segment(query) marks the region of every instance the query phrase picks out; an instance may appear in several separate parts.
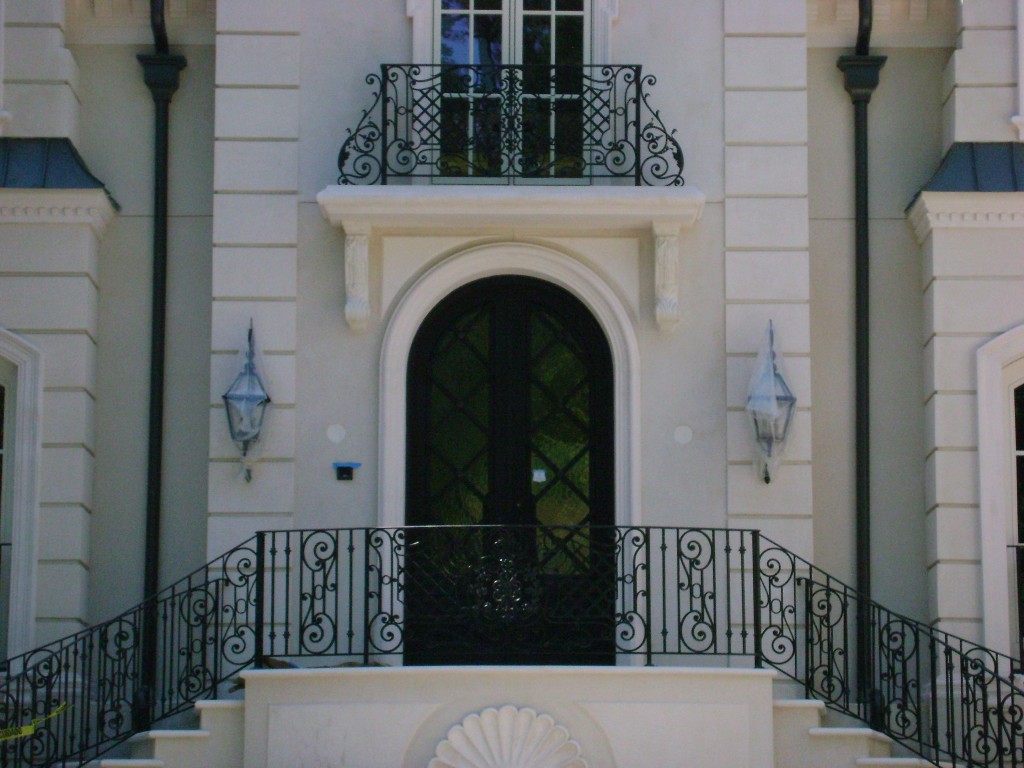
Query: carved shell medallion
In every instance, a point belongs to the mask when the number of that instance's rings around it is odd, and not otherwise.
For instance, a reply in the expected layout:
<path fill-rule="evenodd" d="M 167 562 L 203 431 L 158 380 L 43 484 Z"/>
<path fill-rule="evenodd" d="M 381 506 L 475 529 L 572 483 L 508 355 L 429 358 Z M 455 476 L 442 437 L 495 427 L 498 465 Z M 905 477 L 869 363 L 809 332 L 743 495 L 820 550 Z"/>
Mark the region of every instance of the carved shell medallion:
<path fill-rule="evenodd" d="M 569 737 L 568 731 L 562 725 L 556 725 L 550 716 L 538 713 L 531 709 L 505 705 L 501 709 L 489 708 L 469 716 L 448 731 L 447 738 L 439 743 L 427 768 L 588 768 L 587 762 L 581 757 L 580 745 Z"/>

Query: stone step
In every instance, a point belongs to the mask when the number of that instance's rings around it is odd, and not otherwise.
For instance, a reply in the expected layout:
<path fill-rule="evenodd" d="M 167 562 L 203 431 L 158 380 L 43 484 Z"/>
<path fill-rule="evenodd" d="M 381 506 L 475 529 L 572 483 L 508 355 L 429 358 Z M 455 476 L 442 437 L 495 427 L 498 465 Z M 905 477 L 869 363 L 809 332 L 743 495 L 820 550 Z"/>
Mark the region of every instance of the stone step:
<path fill-rule="evenodd" d="M 187 765 L 200 758 L 205 753 L 211 732 L 203 730 L 152 730 L 135 735 L 129 739 L 132 757 L 140 759 L 153 759 L 168 763 L 172 766 Z"/>
<path fill-rule="evenodd" d="M 821 764 L 833 766 L 848 765 L 861 758 L 889 758 L 892 744 L 891 739 L 867 727 L 818 727 L 809 729 L 808 733 L 816 750 L 822 750 L 831 757 Z"/>

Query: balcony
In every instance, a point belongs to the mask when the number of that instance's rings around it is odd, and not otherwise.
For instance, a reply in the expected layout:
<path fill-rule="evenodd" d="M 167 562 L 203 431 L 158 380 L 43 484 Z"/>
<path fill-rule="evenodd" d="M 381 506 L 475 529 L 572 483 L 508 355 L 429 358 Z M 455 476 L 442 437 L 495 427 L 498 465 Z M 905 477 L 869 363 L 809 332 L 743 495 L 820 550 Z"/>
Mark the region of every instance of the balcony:
<path fill-rule="evenodd" d="M 442 182 L 465 184 L 624 184 L 638 186 L 683 186 L 683 154 L 676 140 L 648 99 L 656 78 L 643 74 L 640 65 L 555 66 L 383 64 L 380 73 L 368 75 L 367 82 L 376 88 L 375 101 L 345 140 L 339 155 L 339 185 Z"/>

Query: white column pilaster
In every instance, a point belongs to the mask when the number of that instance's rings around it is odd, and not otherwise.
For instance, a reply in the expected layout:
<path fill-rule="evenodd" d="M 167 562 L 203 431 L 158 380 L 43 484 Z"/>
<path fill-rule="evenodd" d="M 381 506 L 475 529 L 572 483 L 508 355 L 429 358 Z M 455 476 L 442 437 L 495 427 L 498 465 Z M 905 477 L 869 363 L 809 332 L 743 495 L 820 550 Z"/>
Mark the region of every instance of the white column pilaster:
<path fill-rule="evenodd" d="M 103 190 L 36 190 L 0 189 L 0 327 L 26 340 L 42 353 L 42 397 L 38 415 L 42 434 L 38 468 L 39 492 L 35 529 L 38 540 L 34 643 L 42 644 L 87 627 L 91 524 L 94 490 L 96 374 L 99 287 L 98 266 L 99 240 L 115 212 Z"/>
<path fill-rule="evenodd" d="M 958 48 L 950 59 L 944 74 L 943 134 L 944 144 L 947 149 L 953 142 L 1005 142 L 1019 140 L 1020 134 L 1013 118 L 1020 114 L 1017 88 L 1019 67 L 1016 54 L 1018 46 L 1017 15 L 1018 0 L 978 0 L 958 3 Z"/>
<path fill-rule="evenodd" d="M 220 0 L 217 5 L 217 42 L 215 114 L 212 325 L 208 551 L 213 558 L 261 528 L 289 528 L 294 510 L 296 312 L 298 221 L 298 168 L 301 3 L 272 0 Z M 219 394 L 229 386 L 239 366 L 238 353 L 251 317 L 262 358 L 264 380 L 273 402 L 256 455 L 252 481 L 246 484 L 241 475 L 238 450 L 229 438 Z"/>
<path fill-rule="evenodd" d="M 725 214 L 726 344 L 729 401 L 727 417 L 727 516 L 731 527 L 759 528 L 775 540 L 810 559 L 813 554 L 812 493 L 810 441 L 809 222 L 807 191 L 807 0 L 725 0 Z M 758 348 L 769 320 L 774 320 L 780 351 L 784 354 L 799 403 L 784 464 L 770 486 L 763 483 L 752 468 L 753 450 L 745 407 L 745 393 Z"/>
<path fill-rule="evenodd" d="M 73 57 L 65 45 L 65 0 L 6 0 L 4 9 L 3 78 L 4 83 L 1 108 L 16 117 L 3 133 L 18 137 L 65 137 L 77 144 L 79 130 L 78 69 Z"/>

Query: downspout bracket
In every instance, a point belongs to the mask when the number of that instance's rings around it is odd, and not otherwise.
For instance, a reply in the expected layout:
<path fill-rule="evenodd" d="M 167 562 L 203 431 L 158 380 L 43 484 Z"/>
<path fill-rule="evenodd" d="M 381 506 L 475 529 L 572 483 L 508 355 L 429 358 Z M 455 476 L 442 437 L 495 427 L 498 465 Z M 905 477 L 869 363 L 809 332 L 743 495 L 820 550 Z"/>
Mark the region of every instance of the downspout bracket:
<path fill-rule="evenodd" d="M 880 55 L 845 55 L 838 58 L 837 65 L 844 75 L 844 86 L 853 101 L 869 102 L 873 92 L 879 84 L 880 72 L 888 57 Z"/>
<path fill-rule="evenodd" d="M 180 73 L 187 65 L 187 61 L 184 56 L 173 54 L 140 54 L 136 57 L 143 67 L 145 83 L 152 93 L 154 99 L 169 101 L 177 90 L 180 82 Z"/>

